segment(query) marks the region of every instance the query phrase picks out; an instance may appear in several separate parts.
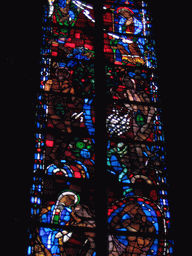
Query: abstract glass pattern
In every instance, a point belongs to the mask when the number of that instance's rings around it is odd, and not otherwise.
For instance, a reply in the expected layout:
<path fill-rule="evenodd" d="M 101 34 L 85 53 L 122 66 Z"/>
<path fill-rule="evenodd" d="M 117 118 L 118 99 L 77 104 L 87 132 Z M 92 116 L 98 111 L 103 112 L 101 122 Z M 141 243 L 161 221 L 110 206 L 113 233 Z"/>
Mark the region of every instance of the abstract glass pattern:
<path fill-rule="evenodd" d="M 157 66 L 152 15 L 145 1 L 111 0 L 103 0 L 103 40 L 103 58 L 105 73 L 105 79 L 100 84 L 96 84 L 95 69 L 95 42 L 97 36 L 94 32 L 95 25 L 94 6 L 92 1 L 68 0 L 48 0 L 44 7 L 44 11 L 42 23 L 42 40 L 40 70 L 40 83 L 36 103 L 35 126 L 35 147 L 33 171 L 33 183 L 31 189 L 31 212 L 32 224 L 30 228 L 30 239 L 27 255 L 46 256 L 58 255 L 62 256 L 71 255 L 80 255 L 93 256 L 97 254 L 96 240 L 98 235 L 96 219 L 97 211 L 97 200 L 95 178 L 98 171 L 96 149 L 98 136 L 96 122 L 99 122 L 96 111 L 99 104 L 95 90 L 99 90 L 106 95 L 106 106 L 104 110 L 106 119 L 106 128 L 103 132 L 106 138 L 107 146 L 105 150 L 106 158 L 106 167 L 101 166 L 101 179 L 106 176 L 107 199 L 108 215 L 106 220 L 108 230 L 102 231 L 107 233 L 108 251 L 109 256 L 137 256 L 172 255 L 173 249 L 171 218 L 169 203 L 169 183 L 166 167 L 166 152 L 160 95 L 157 72 Z M 98 146 L 103 150 L 105 144 Z"/>

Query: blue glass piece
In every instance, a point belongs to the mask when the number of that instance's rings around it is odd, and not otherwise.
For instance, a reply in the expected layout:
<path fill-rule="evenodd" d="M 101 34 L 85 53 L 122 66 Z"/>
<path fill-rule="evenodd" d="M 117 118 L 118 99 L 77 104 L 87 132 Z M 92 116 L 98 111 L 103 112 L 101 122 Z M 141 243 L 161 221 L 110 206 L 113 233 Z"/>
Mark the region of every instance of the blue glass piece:
<path fill-rule="evenodd" d="M 91 110 L 91 104 L 93 100 L 90 100 L 86 98 L 87 99 L 84 99 L 85 104 L 83 106 L 84 121 L 90 135 L 94 135 L 95 133 L 95 129 L 92 121 Z"/>
<path fill-rule="evenodd" d="M 48 167 L 50 168 L 47 169 L 47 173 L 48 175 L 52 175 L 54 169 L 58 168 L 57 167 L 56 165 L 52 165 Z"/>
<path fill-rule="evenodd" d="M 153 252 L 154 250 L 153 255 L 157 255 L 158 247 L 158 239 L 154 239 L 156 240 L 154 241 L 153 245 L 152 245 L 150 250 L 152 251 L 153 249 Z"/>
<path fill-rule="evenodd" d="M 148 157 L 148 154 L 145 152 L 142 153 L 147 157 Z"/>
<path fill-rule="evenodd" d="M 127 74 L 131 77 L 134 77 L 136 74 L 132 72 L 130 72 Z"/>
<path fill-rule="evenodd" d="M 47 223 L 47 215 L 45 214 L 44 213 L 41 217 L 41 222 L 46 223 Z"/>
<path fill-rule="evenodd" d="M 123 186 L 123 190 L 127 190 L 131 188 L 128 186 Z"/>
<path fill-rule="evenodd" d="M 153 225 L 154 225 L 157 232 L 157 234 L 159 230 L 159 226 L 158 223 L 154 223 Z"/>
<path fill-rule="evenodd" d="M 124 175 L 121 181 L 124 183 L 131 183 L 131 182 L 127 175 Z"/>
<path fill-rule="evenodd" d="M 130 215 L 126 214 L 122 217 L 122 220 L 131 219 Z"/>
<path fill-rule="evenodd" d="M 150 218 L 151 215 L 149 211 L 147 210 L 143 210 L 147 217 L 148 215 Z"/>
<path fill-rule="evenodd" d="M 112 215 L 108 217 L 108 223 L 110 223 L 113 217 Z"/>
<path fill-rule="evenodd" d="M 114 171 L 118 172 L 122 171 L 122 168 L 116 156 L 114 155 L 112 155 L 110 159 L 111 163 L 111 166 L 116 170 Z"/>
<path fill-rule="evenodd" d="M 151 215 L 156 217 L 156 212 L 155 211 L 151 211 Z"/>
<path fill-rule="evenodd" d="M 78 63 L 76 61 L 70 60 L 67 64 L 66 66 L 69 67 L 73 67 Z M 58 40 L 58 42 L 59 42 L 59 41 Z"/>
<path fill-rule="evenodd" d="M 108 150 L 110 147 L 110 141 L 108 141 L 107 148 Z"/>
<path fill-rule="evenodd" d="M 28 255 L 31 255 L 32 251 L 31 245 L 30 247 L 29 245 L 27 252 Z"/>
<path fill-rule="evenodd" d="M 80 151 L 80 155 L 85 158 L 88 159 L 92 156 L 91 155 L 88 149 L 83 149 Z"/>
<path fill-rule="evenodd" d="M 168 210 L 166 214 L 167 218 L 170 218 L 170 212 Z"/>
<path fill-rule="evenodd" d="M 66 160 L 60 160 L 61 163 L 66 163 Z"/>
<path fill-rule="evenodd" d="M 119 231 L 127 231 L 127 229 L 125 228 L 122 228 L 118 229 L 115 230 Z"/>
<path fill-rule="evenodd" d="M 119 242 L 120 242 L 126 246 L 128 246 L 128 241 L 126 237 L 127 236 L 116 236 Z"/>
<path fill-rule="evenodd" d="M 113 171 L 108 169 L 107 171 L 115 175 L 117 174 Z"/>
<path fill-rule="evenodd" d="M 147 220 L 150 222 L 154 221 L 153 220 L 153 218 L 151 217 L 147 217 Z"/>
<path fill-rule="evenodd" d="M 63 166 L 63 168 L 66 172 L 67 171 L 68 178 L 69 177 L 73 177 L 73 175 L 71 170 L 68 166 L 64 165 L 66 166 Z"/>
<path fill-rule="evenodd" d="M 161 197 L 160 202 L 160 204 L 163 205 L 168 205 L 168 200 L 166 199 L 162 199 Z"/>
<path fill-rule="evenodd" d="M 143 73 L 141 75 L 145 80 L 147 77 L 147 75 Z"/>

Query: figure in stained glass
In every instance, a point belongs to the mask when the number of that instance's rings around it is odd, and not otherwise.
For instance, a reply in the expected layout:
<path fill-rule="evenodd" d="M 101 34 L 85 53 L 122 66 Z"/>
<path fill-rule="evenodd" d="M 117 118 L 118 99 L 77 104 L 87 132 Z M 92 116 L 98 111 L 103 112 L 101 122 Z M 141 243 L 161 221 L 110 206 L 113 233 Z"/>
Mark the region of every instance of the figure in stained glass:
<path fill-rule="evenodd" d="M 146 63 L 145 62 L 141 56 L 141 51 L 143 42 L 142 42 L 140 38 L 140 42 L 139 46 L 136 42 L 133 41 L 133 36 L 131 35 L 136 35 L 140 33 L 143 29 L 142 24 L 140 21 L 135 18 L 134 17 L 134 12 L 130 9 L 127 7 L 118 7 L 116 11 L 121 17 L 119 21 L 118 33 L 122 33 L 127 35 L 125 36 L 121 36 L 122 40 L 117 43 L 116 58 L 117 61 L 127 62 L 135 64 L 138 63 L 143 65 Z M 121 59 L 118 57 L 120 52 Z"/>
<path fill-rule="evenodd" d="M 161 163 L 160 158 L 163 153 L 159 147 L 156 148 L 159 148 L 155 150 L 153 146 L 153 150 L 147 146 L 143 144 L 130 144 L 124 142 L 120 142 L 116 144 L 112 142 L 110 142 L 108 147 L 107 158 L 107 163 L 110 168 L 110 165 L 113 169 L 109 168 L 109 171 L 114 172 L 114 174 L 118 175 L 119 179 L 119 181 L 121 181 L 125 182 L 125 176 L 133 174 L 135 175 L 139 174 L 150 167 L 151 170 L 157 170 L 160 166 Z"/>
<path fill-rule="evenodd" d="M 161 214 L 157 206 L 145 198 L 133 197 L 129 197 L 120 200 L 115 203 L 109 208 L 108 213 L 108 222 L 110 226 L 115 229 L 121 231 L 128 231 L 137 233 L 138 232 L 140 233 L 139 236 L 129 235 L 128 234 L 122 235 L 109 235 L 108 239 L 109 241 L 109 255 L 127 255 L 131 256 L 148 255 L 156 255 L 158 250 L 158 241 L 150 235 L 159 233 L 159 223 L 161 223 Z M 141 233 L 149 233 L 150 237 L 146 236 L 142 237 Z"/>
<path fill-rule="evenodd" d="M 66 26 L 73 25 L 74 21 L 76 20 L 77 16 L 76 14 L 77 10 L 76 6 L 73 5 L 72 8 L 70 8 L 71 4 L 71 0 L 49 0 L 49 17 L 53 16 L 53 21 Z"/>
<path fill-rule="evenodd" d="M 79 195 L 75 192 L 71 190 L 64 190 L 58 198 L 57 203 L 49 205 L 45 208 L 42 208 L 40 215 L 41 222 L 45 223 L 60 224 L 64 229 L 59 231 L 52 228 L 43 227 L 39 227 L 37 239 L 39 241 L 38 245 L 39 251 L 43 251 L 45 256 L 54 255 L 61 255 L 60 253 L 64 253 L 62 255 L 65 255 L 65 243 L 69 241 L 73 236 L 73 232 L 65 230 L 65 226 L 75 226 L 93 228 L 95 227 L 95 217 L 93 213 L 89 209 L 87 206 L 79 204 L 80 200 Z M 95 237 L 95 233 L 90 231 L 86 231 L 88 232 L 84 232 L 85 239 L 84 243 L 89 242 L 89 247 L 87 250 L 86 256 L 92 256 L 95 250 L 95 243 L 94 239 Z"/>
<path fill-rule="evenodd" d="M 135 6 L 129 2 L 122 1 L 124 6 L 119 7 L 112 4 L 110 7 L 107 3 L 105 7 L 104 22 L 105 26 L 104 33 L 105 42 L 104 49 L 105 55 L 109 60 L 115 64 L 121 65 L 132 66 L 137 66 L 144 65 L 148 67 L 156 67 L 156 59 L 154 45 L 154 41 L 143 37 L 147 35 L 152 35 L 153 33 L 151 23 L 151 19 L 150 14 L 147 10 L 133 7 Z M 127 7 L 126 4 L 131 4 Z"/>
<path fill-rule="evenodd" d="M 149 87 L 146 80 L 146 72 L 148 71 L 142 71 L 137 68 L 129 71 L 124 68 L 118 67 L 117 67 L 115 71 L 119 73 L 120 78 L 119 85 L 114 86 L 110 88 L 110 90 L 113 99 L 119 99 L 131 101 L 144 102 L 150 103 L 149 92 Z"/>
<path fill-rule="evenodd" d="M 111 91 L 112 97 L 115 100 L 121 99 L 124 100 L 134 101 L 137 97 L 134 92 L 137 91 L 139 95 L 139 98 L 143 99 L 143 101 L 150 102 L 160 102 L 160 100 L 158 92 L 157 80 L 157 76 L 153 70 L 139 69 L 137 68 L 139 67 L 127 67 L 117 66 L 113 67 L 105 66 L 106 79 L 107 89 L 107 96 Z M 127 91 L 129 88 L 129 94 Z M 129 95 L 131 91 L 132 95 Z M 149 97 L 150 101 L 147 99 Z"/>
<path fill-rule="evenodd" d="M 93 35 L 87 36 L 79 27 L 84 27 L 88 25 L 93 28 L 94 24 L 94 20 L 93 7 L 84 3 L 80 1 L 75 1 L 68 0 L 64 1 L 59 1 L 54 3 L 54 6 L 50 4 L 51 11 L 49 12 L 52 19 L 53 23 L 57 23 L 65 27 L 59 27 L 55 26 L 53 29 L 53 34 L 51 39 L 50 37 L 49 43 L 52 47 L 52 56 L 65 56 L 73 60 L 75 59 L 82 60 L 90 60 L 94 55 L 93 39 Z M 77 27 L 73 28 L 76 23 Z M 87 19 L 86 25 L 84 24 Z M 59 53 L 59 49 L 62 51 Z"/>
<path fill-rule="evenodd" d="M 74 89 L 72 86 L 71 80 L 71 76 L 70 72 L 67 67 L 63 67 L 65 66 L 61 64 L 63 63 L 53 63 L 53 67 L 55 68 L 55 77 L 46 81 L 44 90 L 47 91 L 54 92 L 58 92 L 65 93 L 74 94 Z"/>
<path fill-rule="evenodd" d="M 46 103 L 48 110 L 48 117 L 47 127 L 54 127 L 64 132 L 71 133 L 72 131 L 72 127 L 79 126 L 80 126 L 82 120 L 79 116 L 83 115 L 82 109 L 83 111 L 83 99 L 72 96 L 69 101 L 65 98 L 59 95 L 48 93 L 45 92 L 47 91 L 56 91 L 60 90 L 64 93 L 74 95 L 74 90 L 70 83 L 70 80 L 66 79 L 65 81 L 62 81 L 63 73 L 67 71 L 66 70 L 65 68 L 58 70 L 59 77 L 55 78 L 54 78 L 46 83 L 44 96 L 47 104 Z"/>

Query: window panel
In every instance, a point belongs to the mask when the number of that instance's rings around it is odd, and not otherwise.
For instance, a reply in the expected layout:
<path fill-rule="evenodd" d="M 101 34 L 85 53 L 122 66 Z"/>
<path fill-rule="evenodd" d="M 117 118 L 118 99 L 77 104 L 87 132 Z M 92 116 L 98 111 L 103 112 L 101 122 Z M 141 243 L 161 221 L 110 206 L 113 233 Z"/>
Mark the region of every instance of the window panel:
<path fill-rule="evenodd" d="M 51 58 L 42 58 L 42 64 L 44 64 L 41 70 L 41 83 L 40 88 L 48 92 L 54 92 L 63 93 L 69 95 L 74 95 L 91 96 L 95 94 L 95 87 L 94 64 L 90 59 L 89 63 L 85 61 L 78 61 L 73 59 L 65 61 L 52 61 L 52 65 L 50 59 Z M 146 69 L 143 67 L 142 69 L 138 69 L 138 67 L 124 66 L 114 66 L 107 64 L 105 66 L 105 80 L 107 88 L 107 97 L 116 100 L 121 100 L 128 101 L 160 103 L 159 88 L 157 82 L 157 76 L 155 70 Z"/>
<path fill-rule="evenodd" d="M 55 228 L 49 227 L 51 226 L 40 226 L 36 228 L 36 232 L 34 232 L 30 235 L 30 239 L 28 249 L 28 255 L 33 255 L 34 253 L 38 253 L 44 255 L 65 255 L 65 254 L 73 256 L 79 254 L 84 255 L 88 251 L 92 255 L 95 250 L 95 243 L 94 239 L 96 239 L 96 234 L 93 232 L 75 232 L 70 230 L 66 230 Z"/>
<path fill-rule="evenodd" d="M 161 118 L 161 108 L 156 108 L 152 106 L 132 104 L 125 103 L 123 104 L 108 104 L 106 112 L 106 124 L 108 136 L 113 137 L 126 138 L 130 138 L 136 140 L 153 142 L 156 141 L 164 141 L 164 136 L 162 128 L 163 128 Z"/>
<path fill-rule="evenodd" d="M 50 0 L 46 6 L 45 9 L 44 13 L 43 22 L 48 22 L 69 27 L 73 27 L 74 25 L 85 26 L 84 24 L 86 21 L 91 23 L 90 24 L 92 25 L 94 18 L 94 12 L 92 4 L 88 1 L 79 1 L 75 0 L 71 1 L 66 1 L 58 0 L 60 1 Z"/>
<path fill-rule="evenodd" d="M 111 234 L 108 236 L 109 246 L 109 255 L 120 255 L 124 252 L 135 255 L 142 255 L 143 251 L 146 255 L 152 256 L 156 255 L 160 256 L 161 255 L 165 255 L 169 256 L 172 255 L 173 249 L 173 241 L 169 239 L 160 239 L 155 237 L 151 237 L 143 236 L 145 237 L 139 236 L 139 237 L 134 234 L 130 235 L 115 235 Z"/>
<path fill-rule="evenodd" d="M 32 193 L 31 200 L 33 207 L 31 213 L 35 221 L 38 221 L 38 225 L 35 233 L 31 232 L 31 244 L 28 248 L 28 255 L 37 250 L 42 251 L 51 255 L 59 255 L 63 250 L 70 255 L 75 255 L 82 252 L 82 250 L 93 254 L 95 250 L 95 230 L 96 226 L 95 219 L 95 196 L 94 189 L 87 183 L 78 182 L 74 180 L 72 182 L 59 175 L 54 178 L 46 175 L 43 179 L 42 186 L 40 189 L 42 193 L 41 198 L 36 199 L 33 195 L 35 192 L 36 188 L 39 189 L 39 185 L 34 188 Z M 38 204 L 38 214 L 36 210 L 37 208 L 35 204 Z M 41 180 L 37 179 L 37 183 Z"/>
<path fill-rule="evenodd" d="M 117 142 L 112 140 L 108 142 L 107 153 L 107 164 L 108 172 L 114 175 L 119 182 L 128 183 L 134 183 L 141 179 L 145 182 L 152 185 L 157 185 L 168 184 L 167 178 L 165 161 L 166 159 L 166 150 L 164 146 L 160 146 L 147 144 L 136 144 L 128 143 L 122 140 Z"/>
<path fill-rule="evenodd" d="M 136 196 L 129 196 L 118 200 L 110 205 L 108 209 L 108 222 L 109 228 L 116 231 L 120 231 L 125 234 L 129 232 L 135 232 L 135 235 L 141 236 L 144 235 L 149 235 L 153 237 L 157 235 L 170 235 L 171 231 L 170 226 L 170 220 L 169 205 L 168 200 L 161 198 L 157 201 L 144 197 Z M 160 201 L 164 200 L 164 204 Z"/>
<path fill-rule="evenodd" d="M 55 94 L 47 93 L 43 93 L 45 94 L 38 97 L 40 99 L 39 103 L 36 107 L 37 111 L 36 112 L 36 122 L 37 128 L 52 128 L 57 129 L 62 132 L 71 133 L 78 127 L 81 131 L 88 135 L 94 136 L 95 132 L 94 125 L 95 121 L 95 117 L 94 110 L 92 104 L 92 99 L 84 98 L 86 99 L 73 97 L 72 98 L 68 98 Z"/>
<path fill-rule="evenodd" d="M 65 136 L 60 136 L 58 137 L 55 133 L 54 135 L 49 133 L 50 134 L 46 134 L 45 162 L 45 173 L 49 175 L 63 175 L 66 177 L 87 178 L 91 178 L 94 176 L 95 160 L 95 156 L 94 145 L 93 141 L 89 138 L 83 138 L 75 137 L 74 139 L 68 138 Z"/>
<path fill-rule="evenodd" d="M 95 140 L 88 137 L 88 138 L 80 136 L 81 137 L 75 136 L 74 138 L 65 134 L 59 134 L 52 129 L 49 133 L 36 133 L 36 144 L 35 146 L 36 150 L 34 156 L 34 173 L 41 175 L 47 174 L 48 175 L 61 175 L 66 177 L 85 178 L 93 178 L 95 169 Z"/>
<path fill-rule="evenodd" d="M 152 38 L 154 34 L 152 26 L 152 20 L 150 12 L 145 8 L 146 4 L 142 1 L 138 2 L 122 1 L 120 6 L 114 0 L 112 5 L 106 3 L 103 8 L 104 10 L 103 20 L 104 24 L 104 51 L 106 60 L 111 62 L 117 65 L 130 66 L 145 66 L 149 68 L 156 68 L 157 64 L 155 48 L 155 43 Z"/>
<path fill-rule="evenodd" d="M 106 124 L 107 132 L 109 137 L 130 138 L 136 140 L 153 142 L 154 141 L 164 141 L 163 125 L 161 119 L 161 109 L 146 105 L 128 104 L 129 103 L 121 104 L 111 104 L 113 103 L 107 105 L 106 114 Z M 45 94 L 45 100 L 46 104 L 43 104 L 43 101 L 40 102 L 36 116 L 37 116 L 37 128 L 45 127 L 58 129 L 62 132 L 70 133 L 78 128 L 88 136 L 94 136 L 95 132 L 95 116 L 94 103 L 92 99 L 72 98 L 67 100 L 67 98 L 52 94 Z M 47 123 L 45 124 L 46 119 Z"/>
<path fill-rule="evenodd" d="M 138 66 L 142 65 L 147 67 L 150 68 L 156 68 L 157 66 L 157 62 L 155 48 L 155 44 L 154 40 L 146 38 L 133 36 L 129 36 L 122 34 L 108 33 L 104 33 L 104 51 L 106 60 L 117 65 L 134 66 Z"/>
<path fill-rule="evenodd" d="M 103 6 L 103 26 L 100 31 L 103 35 L 103 56 L 101 60 L 106 73 L 99 79 L 95 77 L 99 68 L 94 62 L 98 40 L 92 1 L 62 0 L 50 0 L 45 4 L 42 28 L 42 40 L 40 70 L 40 84 L 36 102 L 35 129 L 34 175 L 31 190 L 31 216 L 30 239 L 27 254 L 47 256 L 56 255 L 80 255 L 93 256 L 97 254 L 96 237 L 105 231 L 108 241 L 108 254 L 112 256 L 129 255 L 137 256 L 142 255 L 172 255 L 173 246 L 169 195 L 169 186 L 166 167 L 166 149 L 164 143 L 164 127 L 162 121 L 162 114 L 156 69 L 157 65 L 152 17 L 147 5 L 144 1 L 106 0 Z M 100 224 L 96 217 L 104 203 L 108 210 L 106 220 L 109 230 L 96 230 Z M 106 117 L 103 133 L 98 132 L 95 122 L 100 122 L 100 116 L 103 112 Z M 100 103 L 97 91 L 106 96 L 105 109 L 97 110 Z M 105 180 L 106 194 L 98 194 L 103 190 L 103 180 Z M 98 162 L 103 155 L 107 157 L 105 166 L 104 161 Z M 97 145 L 100 140 L 105 137 L 105 144 Z"/>
<path fill-rule="evenodd" d="M 80 182 L 70 181 L 57 176 L 55 179 L 47 177 L 43 179 L 43 186 L 41 189 L 37 185 L 37 190 L 42 189 L 43 195 L 41 202 L 31 196 L 31 201 L 41 205 L 38 216 L 39 220 L 43 225 L 39 224 L 38 233 L 36 236 L 36 241 L 42 241 L 44 246 L 53 253 L 53 247 L 58 250 L 59 247 L 57 237 L 60 235 L 65 243 L 65 248 L 70 247 L 73 240 L 69 240 L 75 237 L 79 239 L 78 244 L 82 246 L 79 234 L 86 236 L 88 240 L 92 238 L 94 244 L 94 232 L 74 229 L 74 227 L 91 228 L 95 228 L 95 224 L 94 189 Z M 150 248 L 153 248 L 157 242 L 157 235 L 170 235 L 170 220 L 169 203 L 167 199 L 167 191 L 161 191 L 153 190 L 153 197 L 149 199 L 144 196 L 146 195 L 140 195 L 124 197 L 117 193 L 118 186 L 113 186 L 112 183 L 108 191 L 108 225 L 110 230 L 114 229 L 113 235 L 108 237 L 109 239 L 109 247 L 111 248 L 110 242 L 119 243 L 123 239 L 125 240 L 123 244 L 127 246 L 131 244 L 129 240 L 134 237 L 133 241 L 139 239 L 144 235 L 145 240 L 148 234 L 151 242 Z M 56 231 L 55 227 L 58 225 L 62 225 L 62 229 Z M 154 197 L 155 191 L 159 198 L 156 201 Z M 165 248 L 165 244 L 162 244 L 162 248 Z M 147 189 L 148 183 L 145 188 L 145 191 Z M 50 238 L 53 244 L 50 244 Z M 59 231 L 63 234 L 58 234 Z"/>
<path fill-rule="evenodd" d="M 114 32 L 121 33 L 138 35 L 147 36 L 152 36 L 153 34 L 153 29 L 151 23 L 152 20 L 150 12 L 146 9 L 144 8 L 140 9 L 140 6 L 135 6 L 131 5 L 127 6 L 125 2 L 121 6 L 114 4 L 110 5 L 105 3 L 103 8 L 104 10 L 103 20 L 105 29 L 109 32 Z M 126 22 L 127 17 L 129 20 L 129 22 Z"/>
<path fill-rule="evenodd" d="M 75 95 L 84 96 L 84 95 L 88 96 L 93 94 L 95 90 L 94 67 L 94 63 L 90 60 L 88 64 L 85 60 L 79 61 L 73 59 L 65 61 L 56 59 L 56 62 L 52 57 L 52 64 L 49 58 L 43 58 L 42 61 L 43 66 L 41 70 L 41 84 L 40 88 L 47 92 L 51 92 L 62 93 L 68 95 Z M 44 64 L 49 63 L 46 65 Z"/>
<path fill-rule="evenodd" d="M 52 34 L 47 38 L 48 44 L 49 44 L 51 49 L 51 53 L 50 54 L 54 57 L 65 57 L 69 59 L 78 60 L 89 60 L 93 58 L 94 56 L 93 35 L 86 35 L 87 32 L 77 28 L 71 29 L 69 31 L 64 28 L 57 27 L 53 27 L 52 30 Z"/>
<path fill-rule="evenodd" d="M 45 176 L 43 180 L 43 186 L 42 209 L 40 215 L 40 222 L 47 223 L 65 225 L 75 225 L 82 222 L 81 218 L 90 217 L 95 215 L 94 213 L 95 209 L 94 204 L 94 190 L 89 186 L 86 181 L 87 186 L 83 186 L 83 183 L 75 181 L 76 180 L 71 181 L 68 179 L 57 176 L 54 178 L 49 176 Z M 72 211 L 73 207 L 77 207 L 76 211 L 79 218 L 73 215 Z M 92 221 L 86 227 L 95 227 L 95 224 L 91 225 Z M 88 217 L 89 214 L 84 210 L 86 209 L 90 212 L 90 216 Z M 71 220 L 70 217 L 72 213 L 73 218 Z M 84 206 L 80 207 L 82 203 Z M 72 223 L 76 221 L 76 224 Z M 82 227 L 83 225 L 78 224 Z"/>
<path fill-rule="evenodd" d="M 138 67 L 118 66 L 113 66 L 105 65 L 106 82 L 107 88 L 107 94 L 109 99 L 119 100 L 126 101 L 131 101 L 151 103 L 160 103 L 159 88 L 157 82 L 158 79 L 155 70 L 147 69 L 143 68 L 138 70 Z"/>

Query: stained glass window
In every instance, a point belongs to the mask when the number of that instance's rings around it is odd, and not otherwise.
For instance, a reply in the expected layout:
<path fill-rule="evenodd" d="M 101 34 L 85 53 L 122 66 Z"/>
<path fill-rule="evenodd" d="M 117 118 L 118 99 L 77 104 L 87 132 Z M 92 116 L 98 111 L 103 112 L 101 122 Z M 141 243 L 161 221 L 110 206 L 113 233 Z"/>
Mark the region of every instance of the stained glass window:
<path fill-rule="evenodd" d="M 146 1 L 108 0 L 103 1 L 102 8 L 98 11 L 93 1 L 65 0 L 49 0 L 45 2 L 42 23 L 42 42 L 40 52 L 41 59 L 39 77 L 39 88 L 36 99 L 34 147 L 33 182 L 31 189 L 31 225 L 29 229 L 29 242 L 27 256 L 76 255 L 96 256 L 101 254 L 101 238 L 104 233 L 106 238 L 105 244 L 108 249 L 102 253 L 112 256 L 137 256 L 172 255 L 173 247 L 172 230 L 169 201 L 169 181 L 166 168 L 166 148 L 164 134 L 164 125 L 162 119 L 162 111 L 157 72 L 157 59 L 156 55 L 152 15 Z M 103 50 L 100 56 L 98 50 L 98 41 Z M 103 38 L 98 38 L 96 31 L 100 31 Z M 98 26 L 99 22 L 98 15 L 102 21 L 102 27 Z M 102 222 L 98 219 L 103 209 Z M 99 81 L 99 68 L 101 68 L 101 81 Z M 100 102 L 101 97 L 105 97 L 105 102 Z M 100 222 L 106 224 L 102 230 Z M 107 212 L 101 207 L 106 204 Z M 95 62 L 101 57 L 101 64 Z"/>

